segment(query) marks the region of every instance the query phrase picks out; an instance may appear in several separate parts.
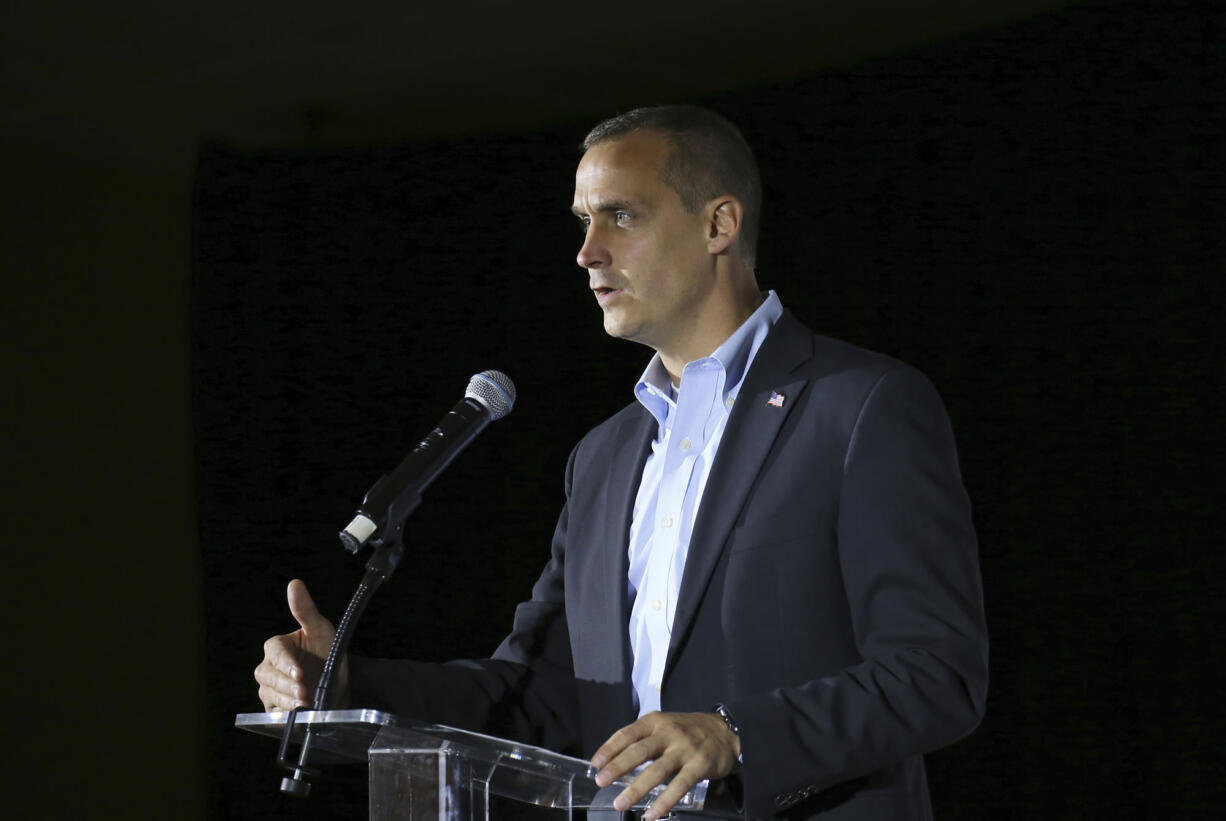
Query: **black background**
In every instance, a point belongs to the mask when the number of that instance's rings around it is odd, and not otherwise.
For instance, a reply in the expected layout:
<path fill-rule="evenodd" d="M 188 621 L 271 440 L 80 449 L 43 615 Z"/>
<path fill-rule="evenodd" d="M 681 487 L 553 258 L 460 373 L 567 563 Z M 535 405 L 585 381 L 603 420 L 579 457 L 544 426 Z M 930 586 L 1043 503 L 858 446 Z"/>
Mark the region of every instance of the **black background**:
<path fill-rule="evenodd" d="M 1087 5 L 855 69 L 703 99 L 740 125 L 758 154 L 766 186 L 758 280 L 813 329 L 902 358 L 927 373 L 943 393 L 953 422 L 978 530 L 992 647 L 989 715 L 974 736 L 928 758 L 938 818 L 1190 818 L 1209 814 L 1221 759 L 1215 658 L 1219 556 L 1211 514 L 1221 490 L 1217 325 L 1225 292 L 1224 31 L 1206 3 Z M 212 144 L 201 152 L 193 221 L 193 350 L 200 535 L 206 596 L 212 814 L 232 818 L 361 817 L 363 798 L 360 772 L 319 784 L 310 804 L 289 804 L 277 794 L 272 742 L 232 730 L 233 714 L 260 709 L 250 674 L 265 636 L 290 629 L 283 587 L 294 576 L 306 579 L 325 613 L 339 614 L 361 571 L 334 538 L 371 482 L 397 462 L 462 393 L 470 373 L 493 367 L 514 377 L 521 400 L 434 484 L 408 529 L 410 556 L 370 609 L 354 645 L 365 652 L 438 659 L 489 654 L 546 559 L 567 451 L 585 430 L 627 402 L 649 350 L 605 337 L 583 272 L 573 263 L 580 236 L 568 211 L 584 120 L 546 131 L 341 151 L 252 152 Z"/>

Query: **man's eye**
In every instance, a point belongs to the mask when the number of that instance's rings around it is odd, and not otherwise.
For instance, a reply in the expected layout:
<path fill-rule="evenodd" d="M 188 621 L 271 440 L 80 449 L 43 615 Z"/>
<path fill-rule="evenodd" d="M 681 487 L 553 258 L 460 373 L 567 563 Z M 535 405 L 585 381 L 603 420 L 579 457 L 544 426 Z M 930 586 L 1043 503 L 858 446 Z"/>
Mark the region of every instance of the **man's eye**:
<path fill-rule="evenodd" d="M 581 233 L 585 233 L 590 224 L 590 218 L 585 216 L 578 218 L 578 226 Z"/>
<path fill-rule="evenodd" d="M 631 215 L 627 212 L 623 211 L 617 211 L 615 217 L 616 217 L 616 221 L 619 225 L 627 223 L 630 219 Z"/>

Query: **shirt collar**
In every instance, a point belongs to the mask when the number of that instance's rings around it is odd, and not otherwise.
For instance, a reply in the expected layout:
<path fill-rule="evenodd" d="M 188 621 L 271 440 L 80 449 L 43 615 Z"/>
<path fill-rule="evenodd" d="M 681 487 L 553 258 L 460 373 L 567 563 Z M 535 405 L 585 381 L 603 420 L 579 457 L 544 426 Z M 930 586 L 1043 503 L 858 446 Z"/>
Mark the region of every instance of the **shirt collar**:
<path fill-rule="evenodd" d="M 725 397 L 740 385 L 750 364 L 771 328 L 782 314 L 782 305 L 776 293 L 771 290 L 756 311 L 722 344 L 713 352 L 712 357 L 721 363 L 725 371 Z"/>
<path fill-rule="evenodd" d="M 717 360 L 725 371 L 724 389 L 725 398 L 738 389 L 749 366 L 770 329 L 782 314 L 782 304 L 776 292 L 770 289 L 762 303 L 740 327 L 708 357 Z M 638 400 L 663 426 L 675 404 L 676 392 L 658 351 L 652 357 L 635 386 L 634 392 Z"/>

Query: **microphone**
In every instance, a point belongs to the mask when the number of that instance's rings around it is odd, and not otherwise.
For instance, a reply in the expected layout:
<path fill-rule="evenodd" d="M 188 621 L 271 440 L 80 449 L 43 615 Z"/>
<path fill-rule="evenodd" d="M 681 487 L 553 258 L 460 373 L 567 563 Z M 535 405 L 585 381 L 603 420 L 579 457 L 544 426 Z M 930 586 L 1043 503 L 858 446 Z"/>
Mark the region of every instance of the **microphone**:
<path fill-rule="evenodd" d="M 406 457 L 395 470 L 379 479 L 366 494 L 354 518 L 339 534 L 342 544 L 350 553 L 357 553 L 375 534 L 397 529 L 420 503 L 422 492 L 491 421 L 500 419 L 511 411 L 516 397 L 516 390 L 510 378 L 499 371 L 489 370 L 471 376 L 465 395 L 438 423 L 435 427 Z"/>

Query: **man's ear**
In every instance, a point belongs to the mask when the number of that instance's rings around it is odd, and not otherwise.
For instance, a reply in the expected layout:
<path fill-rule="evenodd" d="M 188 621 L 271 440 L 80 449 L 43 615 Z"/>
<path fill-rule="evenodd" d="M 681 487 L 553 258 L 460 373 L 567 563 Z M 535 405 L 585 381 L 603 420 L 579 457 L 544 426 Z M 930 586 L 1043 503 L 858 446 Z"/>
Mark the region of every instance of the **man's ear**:
<path fill-rule="evenodd" d="M 711 201 L 707 206 L 710 214 L 708 248 L 709 252 L 713 254 L 726 253 L 739 236 L 743 217 L 743 210 L 739 200 L 730 196 L 724 196 Z"/>

